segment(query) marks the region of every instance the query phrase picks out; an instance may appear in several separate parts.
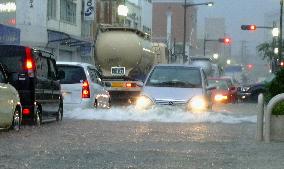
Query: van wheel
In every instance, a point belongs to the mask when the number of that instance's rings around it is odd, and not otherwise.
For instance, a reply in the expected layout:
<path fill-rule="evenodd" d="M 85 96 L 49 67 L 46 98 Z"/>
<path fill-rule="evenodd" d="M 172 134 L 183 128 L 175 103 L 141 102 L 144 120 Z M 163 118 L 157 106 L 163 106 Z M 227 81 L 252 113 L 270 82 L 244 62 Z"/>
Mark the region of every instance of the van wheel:
<path fill-rule="evenodd" d="M 96 99 L 94 103 L 94 108 L 98 109 L 96 108 L 98 108 L 98 103 Z"/>
<path fill-rule="evenodd" d="M 20 113 L 18 109 L 16 109 L 13 116 L 12 129 L 16 130 L 14 131 L 19 131 L 21 126 Z"/>
<path fill-rule="evenodd" d="M 60 105 L 58 112 L 56 116 L 56 120 L 57 122 L 62 121 L 63 117 L 63 107 L 64 106 Z"/>
<path fill-rule="evenodd" d="M 112 104 L 111 106 L 111 100 L 109 98 L 108 104 L 108 108 L 111 108 Z"/>
<path fill-rule="evenodd" d="M 41 111 L 38 106 L 37 108 L 36 106 L 36 110 L 34 116 L 34 125 L 39 126 L 41 125 L 42 121 L 42 116 Z"/>

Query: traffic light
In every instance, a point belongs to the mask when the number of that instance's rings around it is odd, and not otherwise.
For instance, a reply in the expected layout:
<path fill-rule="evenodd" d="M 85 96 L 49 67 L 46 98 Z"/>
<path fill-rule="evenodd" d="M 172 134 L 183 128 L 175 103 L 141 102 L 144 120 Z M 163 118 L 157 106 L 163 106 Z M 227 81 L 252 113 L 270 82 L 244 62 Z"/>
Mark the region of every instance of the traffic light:
<path fill-rule="evenodd" d="M 250 71 L 253 69 L 254 65 L 252 64 L 247 64 L 247 70 Z"/>
<path fill-rule="evenodd" d="M 250 25 L 241 25 L 241 29 L 244 30 L 255 31 L 257 27 L 255 26 L 257 25 L 252 25 L 254 24 Z"/>
<path fill-rule="evenodd" d="M 230 45 L 231 43 L 231 39 L 227 37 L 223 38 L 220 38 L 219 41 L 220 43 L 224 43 L 226 45 Z"/>
<path fill-rule="evenodd" d="M 281 67 L 284 67 L 284 61 L 281 61 L 280 64 Z"/>

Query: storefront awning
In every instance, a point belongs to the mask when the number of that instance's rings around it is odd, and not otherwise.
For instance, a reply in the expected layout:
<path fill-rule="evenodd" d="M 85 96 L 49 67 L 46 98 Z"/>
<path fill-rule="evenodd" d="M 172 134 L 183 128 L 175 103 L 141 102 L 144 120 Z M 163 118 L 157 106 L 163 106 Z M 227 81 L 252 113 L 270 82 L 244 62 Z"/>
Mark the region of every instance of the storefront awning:
<path fill-rule="evenodd" d="M 59 43 L 61 45 L 66 45 L 72 47 L 80 47 L 87 46 L 92 47 L 93 43 L 90 41 L 84 40 L 79 37 L 62 32 L 50 30 L 48 30 L 48 44 L 55 43 Z"/>
<path fill-rule="evenodd" d="M 8 44 L 19 45 L 20 43 L 20 29 L 13 27 L 8 26 L 1 24 L 0 25 L 0 44 Z"/>

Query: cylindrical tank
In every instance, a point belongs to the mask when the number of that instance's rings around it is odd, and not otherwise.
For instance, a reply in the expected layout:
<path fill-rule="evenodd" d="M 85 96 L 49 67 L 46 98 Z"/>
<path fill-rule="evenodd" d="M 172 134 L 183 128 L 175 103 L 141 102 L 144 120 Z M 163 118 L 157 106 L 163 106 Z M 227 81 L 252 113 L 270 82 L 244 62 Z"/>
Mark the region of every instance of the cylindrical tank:
<path fill-rule="evenodd" d="M 196 66 L 203 68 L 204 72 L 209 76 L 211 76 L 212 70 L 212 62 L 210 58 L 206 57 L 190 57 L 191 62 L 190 63 L 191 65 Z"/>
<path fill-rule="evenodd" d="M 152 46 L 150 40 L 146 39 L 141 32 L 130 29 L 124 28 L 126 29 L 110 29 L 106 31 L 102 31 L 98 34 L 96 42 L 96 62 L 97 66 L 99 66 L 102 71 L 104 76 L 111 76 L 111 67 L 125 67 L 125 72 L 126 77 L 133 68 L 144 71 L 147 69 L 150 69 L 154 61 L 154 54 L 152 50 Z"/>

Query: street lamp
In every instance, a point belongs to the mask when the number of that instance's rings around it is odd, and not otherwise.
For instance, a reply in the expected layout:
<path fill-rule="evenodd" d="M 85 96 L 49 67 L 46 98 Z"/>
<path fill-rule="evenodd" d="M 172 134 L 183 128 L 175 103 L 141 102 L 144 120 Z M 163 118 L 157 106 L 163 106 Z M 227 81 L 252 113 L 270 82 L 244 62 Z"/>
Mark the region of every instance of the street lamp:
<path fill-rule="evenodd" d="M 228 58 L 226 63 L 229 65 L 231 64 L 231 60 L 229 59 Z"/>
<path fill-rule="evenodd" d="M 125 18 L 127 17 L 128 11 L 128 7 L 125 5 L 119 5 L 117 11 L 119 16 L 123 16 L 123 26 L 125 26 Z"/>
<path fill-rule="evenodd" d="M 282 24 L 283 10 L 283 0 L 280 0 L 280 28 L 278 42 L 279 40 L 278 46 L 279 44 L 278 49 L 279 47 L 278 51 L 279 49 L 278 55 L 278 59 L 282 60 L 281 59 L 282 55 Z"/>
<path fill-rule="evenodd" d="M 274 48 L 274 54 L 278 54 L 279 53 L 279 49 L 278 48 Z"/>
<path fill-rule="evenodd" d="M 118 8 L 118 15 L 126 17 L 128 13 L 128 7 L 124 5 L 119 5 Z"/>
<path fill-rule="evenodd" d="M 214 3 L 212 2 L 199 3 L 191 4 L 187 4 L 187 0 L 184 0 L 184 27 L 183 42 L 183 63 L 185 63 L 186 59 L 185 53 L 186 39 L 186 26 L 187 28 L 186 21 L 186 11 L 187 7 L 196 6 L 205 5 L 210 7 L 213 6 Z"/>
<path fill-rule="evenodd" d="M 216 61 L 219 57 L 218 53 L 214 53 L 213 56 L 213 57 Z"/>
<path fill-rule="evenodd" d="M 279 28 L 274 28 L 273 27 L 272 32 L 273 37 L 278 37 L 279 35 Z"/>

